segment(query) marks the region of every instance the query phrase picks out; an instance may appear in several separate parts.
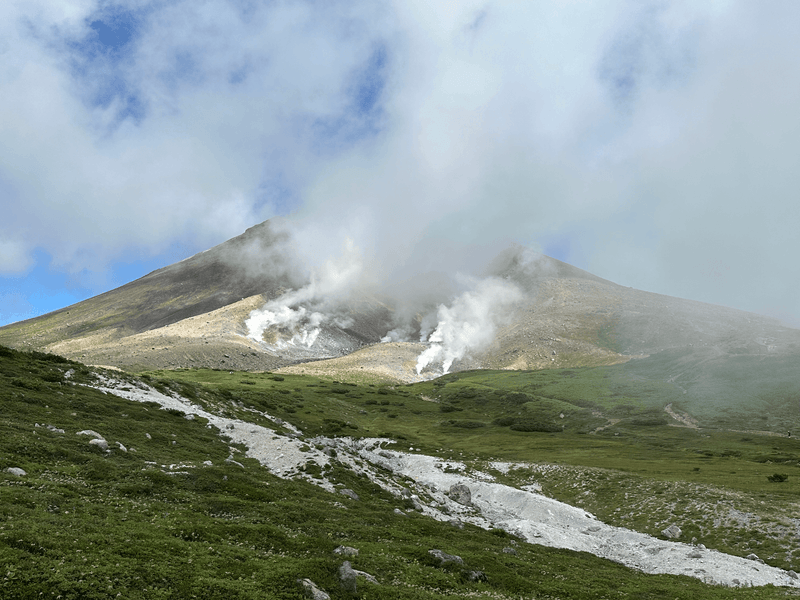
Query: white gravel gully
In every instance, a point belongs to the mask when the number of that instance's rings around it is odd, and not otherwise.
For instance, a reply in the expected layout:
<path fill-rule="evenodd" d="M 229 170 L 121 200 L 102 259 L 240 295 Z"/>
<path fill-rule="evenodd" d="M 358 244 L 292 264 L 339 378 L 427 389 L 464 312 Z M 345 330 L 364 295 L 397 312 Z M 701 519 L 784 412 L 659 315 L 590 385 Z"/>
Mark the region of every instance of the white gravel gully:
<path fill-rule="evenodd" d="M 165 395 L 149 387 L 134 387 L 129 383 L 106 378 L 94 388 L 134 401 L 158 403 L 163 407 L 202 417 L 234 443 L 246 446 L 246 455 L 256 459 L 273 474 L 284 478 L 301 476 L 331 492 L 337 491 L 335 485 L 324 479 L 314 479 L 299 469 L 311 460 L 322 467 L 330 462 L 329 456 L 314 446 L 325 446 L 336 449 L 337 459 L 396 495 L 409 493 L 422 513 L 438 520 L 459 519 L 485 528 L 498 527 L 513 533 L 531 543 L 586 552 L 649 573 L 688 575 L 708 583 L 732 586 L 759 586 L 770 585 L 800 588 L 800 582 L 793 573 L 755 561 L 684 543 L 663 540 L 624 528 L 607 525 L 583 510 L 530 491 L 495 483 L 491 475 L 478 472 L 466 473 L 466 465 L 412 452 L 391 451 L 383 447 L 394 442 L 387 439 L 316 438 L 307 442 L 246 421 L 217 416 L 183 398 Z M 471 491 L 471 506 L 464 506 L 449 498 L 446 493 L 455 484 L 465 484 Z M 409 478 L 414 481 L 413 489 L 408 492 L 400 478 Z M 298 436 L 301 432 L 286 422 L 282 426 Z M 263 413 L 258 413 L 280 424 L 279 420 Z M 394 478 L 374 467 L 390 471 Z"/>

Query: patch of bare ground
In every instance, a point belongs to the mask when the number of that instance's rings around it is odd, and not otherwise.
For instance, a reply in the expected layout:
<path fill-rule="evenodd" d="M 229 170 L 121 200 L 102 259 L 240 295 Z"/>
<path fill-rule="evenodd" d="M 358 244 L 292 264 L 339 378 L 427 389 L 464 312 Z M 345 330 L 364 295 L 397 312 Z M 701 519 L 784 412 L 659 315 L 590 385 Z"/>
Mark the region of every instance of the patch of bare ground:
<path fill-rule="evenodd" d="M 404 383 L 416 382 L 421 379 L 416 372 L 417 357 L 425 348 L 426 344 L 409 342 L 389 342 L 368 346 L 343 357 L 304 363 L 280 368 L 276 372 L 282 373 L 310 375 L 358 383 L 369 382 Z"/>
<path fill-rule="evenodd" d="M 286 365 L 289 361 L 264 351 L 261 345 L 246 337 L 247 331 L 244 323 L 251 311 L 264 304 L 264 296 L 255 295 L 213 311 L 185 319 L 163 327 L 135 334 L 119 337 L 119 331 L 106 330 L 52 344 L 46 350 L 89 364 L 113 365 L 127 369 L 217 368 L 236 370 L 268 370 Z"/>
<path fill-rule="evenodd" d="M 664 409 L 666 413 L 679 423 L 671 423 L 670 426 L 685 427 L 695 429 L 699 428 L 697 421 L 687 413 L 676 410 L 672 408 L 672 403 L 668 404 Z"/>

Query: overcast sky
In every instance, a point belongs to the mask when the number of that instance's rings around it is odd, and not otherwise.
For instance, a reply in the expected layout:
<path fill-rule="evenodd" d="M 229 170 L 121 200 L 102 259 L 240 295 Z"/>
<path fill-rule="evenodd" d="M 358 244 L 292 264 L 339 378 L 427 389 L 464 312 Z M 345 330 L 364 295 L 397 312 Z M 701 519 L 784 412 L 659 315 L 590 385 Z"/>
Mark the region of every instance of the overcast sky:
<path fill-rule="evenodd" d="M 293 214 L 320 258 L 350 236 L 367 255 L 416 269 L 462 267 L 465 260 L 517 241 L 626 286 L 779 316 L 800 327 L 800 1 L 582 1 L 520 2 L 160 0 L 5 0 L 0 13 L 0 325 L 47 312 L 105 291 L 228 239 L 272 216 Z"/>

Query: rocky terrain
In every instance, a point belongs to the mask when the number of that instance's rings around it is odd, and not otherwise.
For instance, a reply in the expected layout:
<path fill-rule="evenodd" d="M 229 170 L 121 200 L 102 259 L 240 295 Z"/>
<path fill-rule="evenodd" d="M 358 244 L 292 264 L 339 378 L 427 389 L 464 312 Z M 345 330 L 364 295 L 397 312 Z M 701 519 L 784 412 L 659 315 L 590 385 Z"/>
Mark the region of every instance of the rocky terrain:
<path fill-rule="evenodd" d="M 660 539 L 624 528 L 607 525 L 588 512 L 541 495 L 534 485 L 517 488 L 497 482 L 492 474 L 468 468 L 463 462 L 444 460 L 409 450 L 405 452 L 392 449 L 394 440 L 383 438 L 352 439 L 319 437 L 305 441 L 299 438 L 300 431 L 288 425 L 289 434 L 282 434 L 247 421 L 218 416 L 177 395 L 166 395 L 144 385 L 132 389 L 129 382 L 117 381 L 109 374 L 96 388 L 136 402 L 155 402 L 165 408 L 204 418 L 225 437 L 247 447 L 247 456 L 257 459 L 270 472 L 280 477 L 301 477 L 331 492 L 354 496 L 352 491 L 337 487 L 323 476 L 307 474 L 305 467 L 312 463 L 323 468 L 330 460 L 331 450 L 355 472 L 368 478 L 394 495 L 411 499 L 415 509 L 430 518 L 454 523 L 467 522 L 488 529 L 501 527 L 529 543 L 588 552 L 649 573 L 668 573 L 692 576 L 708 583 L 732 586 L 755 586 L 770 585 L 800 587 L 798 574 L 766 565 L 756 557 L 745 558 L 728 555 L 698 545 Z M 499 462 L 491 464 L 494 470 L 507 472 L 521 465 Z M 673 525 L 664 532 L 665 537 L 680 537 L 680 529 Z M 102 432 L 89 432 L 95 441 L 103 439 Z M 168 469 L 177 473 L 183 467 L 172 465 Z M 235 463 L 236 455 L 232 453 L 228 460 Z M 262 417 L 275 420 L 267 414 L 260 413 Z M 106 443 L 112 449 L 117 445 Z"/>

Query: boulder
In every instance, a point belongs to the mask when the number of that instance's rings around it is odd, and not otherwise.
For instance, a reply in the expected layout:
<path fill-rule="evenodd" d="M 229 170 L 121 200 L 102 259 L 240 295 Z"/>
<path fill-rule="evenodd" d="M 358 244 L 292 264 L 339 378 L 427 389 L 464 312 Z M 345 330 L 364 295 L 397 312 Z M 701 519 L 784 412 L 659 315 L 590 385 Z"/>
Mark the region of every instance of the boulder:
<path fill-rule="evenodd" d="M 27 472 L 21 468 L 15 467 L 10 467 L 4 470 L 10 474 L 21 477 L 27 475 Z"/>
<path fill-rule="evenodd" d="M 92 445 L 99 447 L 102 450 L 107 451 L 108 449 L 108 443 L 105 439 L 99 438 L 94 438 L 89 441 L 89 444 Z"/>
<path fill-rule="evenodd" d="M 345 488 L 339 490 L 339 493 L 350 498 L 354 500 L 358 500 L 360 499 L 358 495 L 352 490 Z"/>
<path fill-rule="evenodd" d="M 84 435 L 89 436 L 95 439 L 104 439 L 104 437 L 98 433 L 92 430 L 84 430 L 77 432 L 76 435 Z"/>
<path fill-rule="evenodd" d="M 449 488 L 447 495 L 454 501 L 465 506 L 471 506 L 471 491 L 465 484 L 455 484 Z"/>
<path fill-rule="evenodd" d="M 359 550 L 355 548 L 339 545 L 333 552 L 338 555 L 351 556 L 358 556 Z"/>
<path fill-rule="evenodd" d="M 351 594 L 356 594 L 357 590 L 357 575 L 355 571 L 352 567 L 350 561 L 346 561 L 339 567 L 338 574 L 341 587 L 347 592 Z"/>
<path fill-rule="evenodd" d="M 484 582 L 488 580 L 484 572 L 480 571 L 465 571 L 464 574 L 468 581 L 482 581 Z"/>
<path fill-rule="evenodd" d="M 507 554 L 516 555 L 518 554 L 516 550 L 516 549 L 509 547 L 504 547 L 502 551 Z"/>
<path fill-rule="evenodd" d="M 678 539 L 682 533 L 680 528 L 677 525 L 673 524 L 660 532 L 669 539 Z"/>
<path fill-rule="evenodd" d="M 461 529 L 464 529 L 464 523 L 458 519 L 451 519 L 448 521 L 451 526 Z"/>
<path fill-rule="evenodd" d="M 330 600 L 330 596 L 319 588 L 309 579 L 306 578 L 302 579 L 298 579 L 297 581 L 303 589 L 306 597 L 312 600 Z"/>
<path fill-rule="evenodd" d="M 460 556 L 448 554 L 438 549 L 432 549 L 427 552 L 438 560 L 440 566 L 452 562 L 460 565 L 464 565 L 463 560 Z"/>

